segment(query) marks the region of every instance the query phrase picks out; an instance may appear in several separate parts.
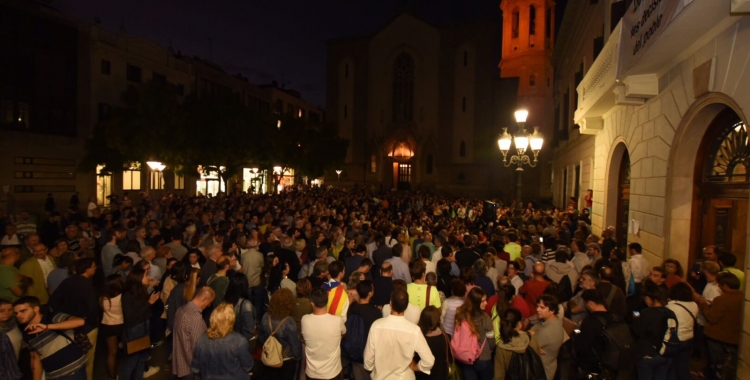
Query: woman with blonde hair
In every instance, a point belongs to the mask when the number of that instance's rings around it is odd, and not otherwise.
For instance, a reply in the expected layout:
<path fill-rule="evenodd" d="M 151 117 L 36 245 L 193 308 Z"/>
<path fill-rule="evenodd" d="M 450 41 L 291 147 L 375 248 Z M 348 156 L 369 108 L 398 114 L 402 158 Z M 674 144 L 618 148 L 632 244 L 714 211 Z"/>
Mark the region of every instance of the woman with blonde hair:
<path fill-rule="evenodd" d="M 350 302 L 359 302 L 359 296 L 357 291 L 357 287 L 360 282 L 365 279 L 365 275 L 359 271 L 355 271 L 350 275 L 349 280 L 346 285 L 347 292 Z"/>
<path fill-rule="evenodd" d="M 408 233 L 403 232 L 398 235 L 398 241 L 402 246 L 403 248 L 401 257 L 404 262 L 408 265 L 410 264 L 412 257 L 412 250 L 409 243 L 410 239 Z"/>
<path fill-rule="evenodd" d="M 249 374 L 253 367 L 254 363 L 249 350 L 248 341 L 240 334 L 234 331 L 235 318 L 236 318 L 233 305 L 226 303 L 222 303 L 210 314 L 210 326 L 205 333 L 201 335 L 197 342 L 191 367 L 194 373 L 205 379 L 229 378 L 234 379 L 250 379 Z"/>

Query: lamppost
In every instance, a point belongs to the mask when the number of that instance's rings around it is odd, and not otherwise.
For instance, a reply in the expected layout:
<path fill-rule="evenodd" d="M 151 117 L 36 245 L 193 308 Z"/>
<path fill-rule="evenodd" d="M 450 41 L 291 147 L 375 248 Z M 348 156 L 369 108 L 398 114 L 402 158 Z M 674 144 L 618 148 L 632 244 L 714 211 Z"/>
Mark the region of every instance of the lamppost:
<path fill-rule="evenodd" d="M 535 126 L 533 133 L 526 135 L 525 125 L 528 115 L 528 111 L 524 110 L 517 110 L 514 114 L 518 126 L 517 130 L 514 134 L 508 133 L 508 128 L 503 128 L 503 133 L 499 136 L 498 141 L 499 148 L 503 155 L 503 163 L 506 168 L 512 165 L 517 165 L 516 172 L 516 200 L 515 217 L 519 227 L 522 223 L 522 184 L 521 180 L 524 163 L 534 168 L 538 162 L 538 155 L 543 145 L 544 140 L 543 136 L 539 131 L 539 127 Z M 513 142 L 517 153 L 511 155 L 510 160 L 506 158 Z M 529 146 L 533 154 L 533 161 L 526 153 Z"/>
<path fill-rule="evenodd" d="M 337 175 L 337 182 L 340 182 L 340 176 L 342 172 L 342 170 L 339 169 L 335 170 L 335 171 Z"/>

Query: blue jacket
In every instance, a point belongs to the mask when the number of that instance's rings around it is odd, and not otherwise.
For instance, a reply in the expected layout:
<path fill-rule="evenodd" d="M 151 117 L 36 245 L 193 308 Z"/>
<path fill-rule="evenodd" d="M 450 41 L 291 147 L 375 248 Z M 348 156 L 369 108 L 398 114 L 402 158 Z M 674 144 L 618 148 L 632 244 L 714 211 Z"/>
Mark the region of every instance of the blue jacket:
<path fill-rule="evenodd" d="M 298 330 L 297 329 L 296 324 L 293 318 L 289 317 L 279 328 L 279 324 L 283 319 L 272 319 L 274 329 L 278 328 L 275 337 L 281 344 L 283 348 L 285 358 L 291 358 L 298 360 L 302 358 L 302 348 Z M 267 312 L 260 321 L 259 332 L 259 344 L 264 344 L 270 335 L 271 332 L 269 324 L 269 316 Z"/>
<path fill-rule="evenodd" d="M 252 370 L 254 363 L 253 359 L 250 353 L 247 340 L 239 334 L 235 332 L 231 332 L 225 338 L 209 339 L 205 333 L 200 336 L 196 346 L 191 367 L 193 372 L 201 375 L 201 378 L 206 379 L 218 380 L 225 379 L 229 380 L 250 379 L 248 373 Z"/>

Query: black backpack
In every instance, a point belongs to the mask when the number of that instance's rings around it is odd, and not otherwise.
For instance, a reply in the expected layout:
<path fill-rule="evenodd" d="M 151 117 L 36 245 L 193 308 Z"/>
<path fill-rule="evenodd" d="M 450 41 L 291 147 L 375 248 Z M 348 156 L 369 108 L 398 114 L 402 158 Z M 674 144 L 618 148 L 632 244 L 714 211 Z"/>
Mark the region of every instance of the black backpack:
<path fill-rule="evenodd" d="M 601 316 L 594 316 L 604 327 L 600 336 L 603 341 L 603 350 L 594 352 L 602 366 L 616 371 L 632 369 L 635 364 L 634 343 L 629 326 L 621 319 L 612 315 L 613 320 L 609 322 Z"/>
<path fill-rule="evenodd" d="M 365 334 L 365 323 L 362 317 L 358 314 L 354 313 L 350 313 L 345 324 L 346 328 L 346 333 L 341 341 L 341 348 L 343 353 L 351 360 L 358 363 L 362 363 L 366 342 L 368 337 Z"/>
<path fill-rule="evenodd" d="M 532 348 L 527 348 L 524 353 L 520 354 L 514 352 L 511 357 L 508 368 L 506 371 L 506 380 L 546 380 L 547 378 L 542 361 L 538 354 Z"/>

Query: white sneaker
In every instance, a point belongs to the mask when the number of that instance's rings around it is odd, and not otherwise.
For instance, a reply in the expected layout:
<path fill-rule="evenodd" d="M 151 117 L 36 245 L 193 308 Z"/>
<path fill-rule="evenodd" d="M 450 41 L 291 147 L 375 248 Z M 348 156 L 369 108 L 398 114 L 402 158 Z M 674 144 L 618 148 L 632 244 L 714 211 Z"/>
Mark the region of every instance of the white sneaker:
<path fill-rule="evenodd" d="M 143 377 L 146 378 L 152 376 L 160 371 L 159 367 L 155 366 L 149 366 L 149 368 L 148 370 L 144 372 Z"/>

